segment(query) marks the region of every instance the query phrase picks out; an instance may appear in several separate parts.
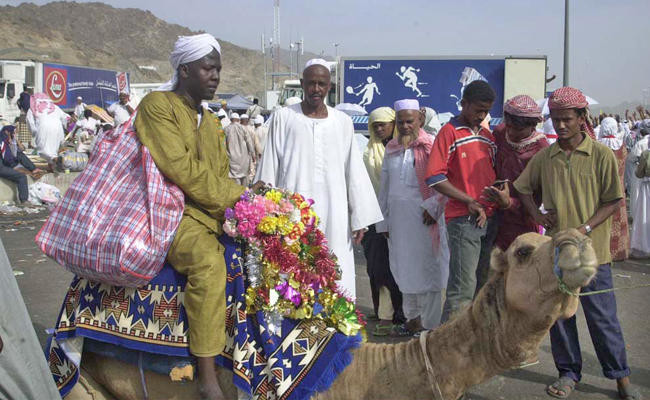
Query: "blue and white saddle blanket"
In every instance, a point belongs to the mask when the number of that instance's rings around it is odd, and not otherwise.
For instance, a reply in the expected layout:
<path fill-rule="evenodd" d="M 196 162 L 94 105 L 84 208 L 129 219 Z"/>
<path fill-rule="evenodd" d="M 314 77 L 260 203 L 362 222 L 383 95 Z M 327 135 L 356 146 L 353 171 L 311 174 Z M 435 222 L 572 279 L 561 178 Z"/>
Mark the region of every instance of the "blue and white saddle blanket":
<path fill-rule="evenodd" d="M 66 395 L 78 381 L 80 357 L 69 344 L 84 338 L 84 350 L 106 355 L 115 354 L 124 361 L 133 362 L 144 359 L 144 368 L 165 374 L 167 366 L 185 362 L 195 362 L 189 352 L 188 323 L 183 304 L 186 278 L 166 264 L 161 273 L 145 286 L 137 288 L 118 287 L 92 282 L 80 277 L 74 278 L 66 295 L 53 334 L 50 339 L 46 352 L 52 374 L 62 396 Z M 251 398 L 256 400 L 279 399 L 293 400 L 310 398 L 314 393 L 326 390 L 338 375 L 352 360 L 350 350 L 361 345 L 361 335 L 346 336 L 327 326 L 320 320 L 296 320 L 284 319 L 280 329 L 270 330 L 263 314 L 247 315 L 245 308 L 245 280 L 240 248 L 230 237 L 223 236 L 219 239 L 224 246 L 227 269 L 226 349 L 217 359 L 217 365 L 233 370 L 233 383 Z"/>

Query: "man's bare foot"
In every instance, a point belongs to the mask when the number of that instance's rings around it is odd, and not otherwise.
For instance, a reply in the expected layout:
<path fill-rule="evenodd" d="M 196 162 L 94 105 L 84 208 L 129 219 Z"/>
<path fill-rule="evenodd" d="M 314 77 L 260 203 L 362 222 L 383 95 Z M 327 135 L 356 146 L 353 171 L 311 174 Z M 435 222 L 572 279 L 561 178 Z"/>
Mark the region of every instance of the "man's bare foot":
<path fill-rule="evenodd" d="M 220 388 L 216 376 L 215 357 L 197 357 L 198 367 L 199 392 L 201 400 L 226 400 Z"/>

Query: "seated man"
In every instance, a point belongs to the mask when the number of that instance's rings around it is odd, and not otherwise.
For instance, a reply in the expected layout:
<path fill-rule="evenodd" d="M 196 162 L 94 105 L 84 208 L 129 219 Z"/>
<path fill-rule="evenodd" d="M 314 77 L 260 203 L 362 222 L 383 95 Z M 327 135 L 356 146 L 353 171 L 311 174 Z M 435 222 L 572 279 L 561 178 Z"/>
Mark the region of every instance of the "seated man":
<path fill-rule="evenodd" d="M 24 149 L 15 137 L 15 127 L 11 125 L 3 127 L 0 131 L 0 177 L 7 179 L 16 183 L 18 188 L 19 202 L 22 203 L 27 202 L 29 194 L 28 191 L 27 174 L 35 179 L 39 178 L 46 172 L 35 167 L 29 158 L 23 153 L 22 149 Z"/>

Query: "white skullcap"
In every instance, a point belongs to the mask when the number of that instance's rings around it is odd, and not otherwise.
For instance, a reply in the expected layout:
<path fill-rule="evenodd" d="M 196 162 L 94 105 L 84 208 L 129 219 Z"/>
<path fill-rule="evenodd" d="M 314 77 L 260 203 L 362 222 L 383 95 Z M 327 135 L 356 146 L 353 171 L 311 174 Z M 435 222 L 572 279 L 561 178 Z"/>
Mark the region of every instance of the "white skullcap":
<path fill-rule="evenodd" d="M 399 100 L 394 103 L 394 109 L 397 113 L 398 112 L 402 110 L 415 110 L 419 111 L 420 109 L 419 103 L 418 100 L 412 99 L 401 99 L 403 100 Z"/>
<path fill-rule="evenodd" d="M 303 101 L 298 97 L 294 96 L 286 99 L 285 104 L 287 106 L 293 105 L 296 104 L 300 103 Z"/>
<path fill-rule="evenodd" d="M 324 67 L 329 71 L 330 69 L 329 64 L 326 60 L 319 58 L 315 58 L 308 61 L 307 61 L 303 70 L 303 71 L 310 67 L 314 65 L 320 65 Z"/>
<path fill-rule="evenodd" d="M 240 119 L 240 117 L 238 113 L 232 113 L 230 117 L 230 119 Z"/>
<path fill-rule="evenodd" d="M 78 95 L 77 100 L 82 100 L 82 98 L 83 97 L 79 96 Z"/>
<path fill-rule="evenodd" d="M 227 116 L 226 112 L 222 109 L 219 109 L 217 113 L 217 116 L 220 117 L 227 117 Z"/>
<path fill-rule="evenodd" d="M 263 124 L 264 122 L 264 117 L 261 115 L 259 115 L 255 118 L 254 123 L 257 124 Z"/>
<path fill-rule="evenodd" d="M 242 113 L 240 117 L 240 119 L 249 119 L 249 115 L 245 113 Z"/>
<path fill-rule="evenodd" d="M 180 65 L 192 62 L 200 59 L 215 50 L 221 55 L 221 47 L 217 40 L 210 34 L 205 33 L 191 36 L 180 36 L 175 43 L 174 48 L 169 58 L 170 63 L 174 72 L 171 80 L 156 89 L 159 90 L 172 90 L 178 81 L 178 75 L 177 70 Z"/>

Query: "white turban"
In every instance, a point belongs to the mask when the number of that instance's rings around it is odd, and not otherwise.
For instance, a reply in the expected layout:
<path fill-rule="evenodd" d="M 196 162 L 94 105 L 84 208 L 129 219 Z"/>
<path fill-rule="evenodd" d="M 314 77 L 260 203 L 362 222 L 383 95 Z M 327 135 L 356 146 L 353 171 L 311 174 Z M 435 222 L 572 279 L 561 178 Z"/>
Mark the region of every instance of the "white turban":
<path fill-rule="evenodd" d="M 255 119 L 254 123 L 257 124 L 263 124 L 264 122 L 264 117 L 262 115 L 258 115 Z"/>
<path fill-rule="evenodd" d="M 157 90 L 168 91 L 174 89 L 178 81 L 178 75 L 177 70 L 180 65 L 196 61 L 209 54 L 215 49 L 221 55 L 221 47 L 217 40 L 210 34 L 205 33 L 191 36 L 180 36 L 175 43 L 174 48 L 169 59 L 174 72 L 171 80 L 157 88 Z"/>
<path fill-rule="evenodd" d="M 248 115 L 244 113 L 242 115 L 241 113 L 240 119 L 249 119 L 249 115 Z"/>
<path fill-rule="evenodd" d="M 240 117 L 238 113 L 232 113 L 230 117 L 231 120 L 238 119 L 240 119 Z"/>

